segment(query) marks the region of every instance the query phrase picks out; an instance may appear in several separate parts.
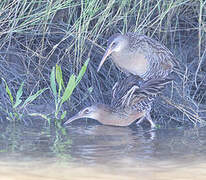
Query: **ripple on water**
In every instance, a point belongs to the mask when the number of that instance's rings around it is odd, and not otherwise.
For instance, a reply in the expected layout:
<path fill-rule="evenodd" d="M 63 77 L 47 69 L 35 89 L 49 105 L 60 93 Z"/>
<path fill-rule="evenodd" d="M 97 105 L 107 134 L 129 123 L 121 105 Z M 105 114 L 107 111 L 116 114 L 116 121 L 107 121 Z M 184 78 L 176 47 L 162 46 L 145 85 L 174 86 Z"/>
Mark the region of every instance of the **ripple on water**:
<path fill-rule="evenodd" d="M 205 170 L 206 166 L 205 155 L 206 133 L 205 128 L 197 129 L 161 129 L 151 132 L 142 128 L 132 127 L 115 127 L 92 124 L 88 126 L 76 125 L 70 126 L 64 131 L 44 127 L 40 128 L 31 128 L 23 126 L 7 127 L 1 130 L 0 141 L 0 146 L 1 150 L 0 157 L 0 179 L 26 179 L 28 180 L 33 178 L 44 179 L 67 179 L 67 177 L 72 177 L 72 179 L 101 179 L 135 179 L 140 176 L 143 179 L 156 179 L 160 180 L 175 179 L 202 179 L 206 178 Z"/>

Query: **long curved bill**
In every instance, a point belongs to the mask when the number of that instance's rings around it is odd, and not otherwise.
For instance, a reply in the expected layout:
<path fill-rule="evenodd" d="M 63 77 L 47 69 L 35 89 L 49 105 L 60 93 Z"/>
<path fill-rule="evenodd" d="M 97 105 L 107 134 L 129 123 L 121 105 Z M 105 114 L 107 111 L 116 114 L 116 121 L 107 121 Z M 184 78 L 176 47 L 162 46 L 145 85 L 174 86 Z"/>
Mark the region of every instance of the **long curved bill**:
<path fill-rule="evenodd" d="M 72 117 L 65 122 L 64 125 L 66 125 L 78 119 L 83 118 L 83 116 L 79 113 L 78 113 Z"/>
<path fill-rule="evenodd" d="M 112 52 L 110 47 L 108 47 L 105 52 L 101 61 L 98 67 L 97 72 L 99 72 L 99 70 L 100 70 L 102 65 L 103 65 L 106 60 L 106 59 Z"/>

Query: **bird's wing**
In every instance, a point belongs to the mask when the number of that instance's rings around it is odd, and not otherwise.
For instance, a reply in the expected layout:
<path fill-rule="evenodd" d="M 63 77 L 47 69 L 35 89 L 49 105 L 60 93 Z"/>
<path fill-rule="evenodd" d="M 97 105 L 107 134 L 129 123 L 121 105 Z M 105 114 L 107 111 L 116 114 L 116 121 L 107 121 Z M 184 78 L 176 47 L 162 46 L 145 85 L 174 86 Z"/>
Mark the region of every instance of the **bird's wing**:
<path fill-rule="evenodd" d="M 158 59 L 166 66 L 170 65 L 170 63 L 172 63 L 171 65 L 174 67 L 178 68 L 179 66 L 178 60 L 177 59 L 169 49 L 164 45 L 158 41 L 147 36 L 142 34 L 129 32 L 125 35 L 129 38 L 130 45 L 129 43 L 130 48 L 129 49 L 135 51 L 137 48 L 146 47 L 147 53 L 150 57 L 153 57 L 158 54 Z"/>
<path fill-rule="evenodd" d="M 113 90 L 113 97 L 112 99 L 111 106 L 116 108 L 117 109 L 123 109 L 121 110 L 130 109 L 142 110 L 145 108 L 149 108 L 151 104 L 157 95 L 158 94 L 163 90 L 166 84 L 172 81 L 171 79 L 155 79 L 149 80 L 145 82 L 140 82 L 138 77 L 133 76 L 129 76 L 117 82 Z"/>

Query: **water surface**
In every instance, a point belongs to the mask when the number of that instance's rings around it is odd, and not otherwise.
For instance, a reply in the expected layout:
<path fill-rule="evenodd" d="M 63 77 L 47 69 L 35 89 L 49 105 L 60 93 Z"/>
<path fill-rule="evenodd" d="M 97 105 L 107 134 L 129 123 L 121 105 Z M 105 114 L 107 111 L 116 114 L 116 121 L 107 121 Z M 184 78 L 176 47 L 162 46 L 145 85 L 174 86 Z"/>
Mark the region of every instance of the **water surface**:
<path fill-rule="evenodd" d="M 153 131 L 139 127 L 118 127 L 106 126 L 90 123 L 82 125 L 77 123 L 61 129 L 53 128 L 49 128 L 43 125 L 33 125 L 25 126 L 25 124 L 19 125 L 9 125 L 1 127 L 0 144 L 0 179 L 17 180 L 43 179 L 47 180 L 52 179 L 56 180 L 77 179 L 120 179 L 150 179 L 164 180 L 171 179 L 185 179 L 190 180 L 197 179 L 206 179 L 206 163 L 205 159 L 206 151 L 206 128 L 176 129 L 160 129 Z"/>

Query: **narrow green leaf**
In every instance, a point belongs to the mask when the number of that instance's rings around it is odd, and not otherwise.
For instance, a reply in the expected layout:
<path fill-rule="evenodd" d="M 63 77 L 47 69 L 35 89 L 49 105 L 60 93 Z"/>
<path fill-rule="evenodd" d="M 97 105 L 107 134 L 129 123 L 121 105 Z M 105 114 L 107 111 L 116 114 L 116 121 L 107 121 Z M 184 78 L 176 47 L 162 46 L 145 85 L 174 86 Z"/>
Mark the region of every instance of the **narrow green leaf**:
<path fill-rule="evenodd" d="M 10 118 L 8 119 L 15 120 L 14 116 L 13 116 L 12 112 L 9 112 L 9 114 Z"/>
<path fill-rule="evenodd" d="M 17 92 L 16 99 L 16 101 L 13 107 L 15 108 L 23 101 L 20 99 L 23 93 L 23 87 L 24 83 L 23 81 L 20 87 Z"/>
<path fill-rule="evenodd" d="M 43 89 L 42 89 L 38 91 L 33 95 L 29 96 L 25 101 L 22 106 L 23 107 L 27 104 L 32 102 L 33 101 L 46 90 L 49 88 L 45 88 Z"/>
<path fill-rule="evenodd" d="M 86 71 L 90 58 L 89 60 L 88 58 L 82 67 L 77 77 L 76 81 L 76 85 L 79 83 L 83 76 Z"/>
<path fill-rule="evenodd" d="M 63 78 L 62 77 L 62 73 L 61 66 L 60 66 L 56 64 L 56 79 L 59 86 L 62 86 L 62 84 L 64 88 Z"/>
<path fill-rule="evenodd" d="M 55 67 L 53 67 L 52 70 L 50 77 L 50 83 L 53 94 L 55 98 L 55 102 L 56 102 L 57 96 L 56 84 L 55 77 Z"/>
<path fill-rule="evenodd" d="M 34 116 L 39 116 L 49 121 L 50 121 L 50 118 L 46 115 L 39 113 L 30 113 L 27 115 Z"/>
<path fill-rule="evenodd" d="M 58 97 L 62 96 L 61 95 L 62 88 L 62 84 L 63 80 L 60 80 L 58 92 Z"/>
<path fill-rule="evenodd" d="M 2 78 L 4 82 L 6 87 L 6 91 L 9 96 L 10 100 L 12 104 L 13 107 L 13 97 L 11 92 L 7 84 L 5 79 L 3 78 Z"/>
<path fill-rule="evenodd" d="M 67 113 L 67 111 L 64 111 L 61 116 L 61 119 L 64 119 Z"/>
<path fill-rule="evenodd" d="M 70 78 L 64 93 L 62 97 L 62 101 L 61 104 L 62 104 L 66 101 L 68 100 L 76 86 L 76 84 L 75 79 L 76 79 L 74 74 L 72 74 Z"/>
<path fill-rule="evenodd" d="M 56 64 L 56 80 L 58 84 L 58 96 L 59 98 L 60 97 L 62 89 L 63 82 L 62 75 L 62 71 L 60 66 Z M 58 102 L 60 99 L 58 98 Z"/>
<path fill-rule="evenodd" d="M 20 103 L 21 105 L 22 100 L 20 99 L 17 101 L 16 102 L 13 107 L 14 108 L 16 108 Z"/>

